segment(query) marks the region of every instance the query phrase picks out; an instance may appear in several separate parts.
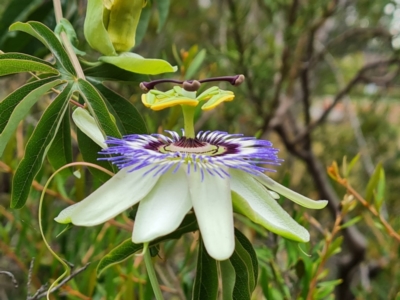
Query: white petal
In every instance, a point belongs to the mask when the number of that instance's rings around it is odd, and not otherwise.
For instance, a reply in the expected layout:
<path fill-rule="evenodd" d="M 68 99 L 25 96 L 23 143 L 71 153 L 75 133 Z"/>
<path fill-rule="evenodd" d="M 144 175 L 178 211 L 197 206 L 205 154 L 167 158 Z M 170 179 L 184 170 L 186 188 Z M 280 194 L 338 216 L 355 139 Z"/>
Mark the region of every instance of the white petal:
<path fill-rule="evenodd" d="M 72 118 L 77 127 L 90 138 L 101 147 L 104 149 L 108 147 L 106 143 L 104 142 L 105 140 L 104 136 L 97 124 L 95 120 L 90 114 L 88 111 L 82 108 L 78 107 L 79 108 L 75 109 L 72 115 Z"/>
<path fill-rule="evenodd" d="M 254 222 L 259 224 L 271 231 L 282 236 L 301 242 L 308 242 L 310 237 L 308 231 L 296 222 L 292 218 L 271 196 L 267 189 L 254 179 L 246 172 L 238 170 L 230 169 L 232 196 L 234 206 L 236 211 L 246 216 Z"/>
<path fill-rule="evenodd" d="M 129 168 L 125 168 L 120 171 L 94 192 L 82 201 L 74 205 L 63 210 L 55 220 L 60 223 L 66 223 L 71 222 L 76 225 L 85 226 L 94 226 L 105 222 L 116 216 L 141 200 L 149 193 L 158 180 L 159 176 L 155 177 L 151 175 L 145 175 L 143 174 L 153 166 L 149 166 L 133 172 L 128 172 Z"/>
<path fill-rule="evenodd" d="M 256 180 L 270 189 L 298 204 L 304 207 L 312 209 L 322 209 L 328 204 L 328 200 L 313 200 L 295 192 L 271 179 L 271 178 L 260 172 L 258 175 L 252 175 Z"/>
<path fill-rule="evenodd" d="M 163 175 L 159 180 L 153 189 L 145 198 L 140 201 L 139 208 L 136 217 L 133 231 L 132 240 L 135 243 L 142 243 L 149 242 L 157 238 L 168 234 L 176 230 L 192 206 L 189 193 L 186 175 L 183 170 L 179 170 L 174 174 L 170 171 Z"/>
<path fill-rule="evenodd" d="M 210 256 L 217 260 L 224 260 L 229 258 L 233 253 L 235 245 L 232 203 L 230 189 L 230 178 L 228 177 L 223 179 L 217 175 L 212 176 L 205 171 L 203 182 L 201 179 L 201 172 L 199 171 L 187 174 L 189 182 L 189 189 L 193 206 L 199 226 L 206 250 Z"/>

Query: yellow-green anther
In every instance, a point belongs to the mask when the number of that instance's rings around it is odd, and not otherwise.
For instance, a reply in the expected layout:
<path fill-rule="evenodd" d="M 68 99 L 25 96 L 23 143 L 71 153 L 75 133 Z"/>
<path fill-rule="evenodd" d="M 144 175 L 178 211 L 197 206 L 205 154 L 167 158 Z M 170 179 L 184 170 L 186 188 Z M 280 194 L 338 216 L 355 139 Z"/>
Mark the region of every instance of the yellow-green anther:
<path fill-rule="evenodd" d="M 159 97 L 169 97 L 174 94 L 172 93 L 170 93 L 157 90 L 152 90 L 148 93 L 151 93 L 158 96 Z"/>
<path fill-rule="evenodd" d="M 184 97 L 172 97 L 162 101 L 158 101 L 154 104 L 149 107 L 153 110 L 160 110 L 174 106 L 179 105 L 193 106 L 197 106 L 198 102 L 197 100 Z"/>
<path fill-rule="evenodd" d="M 179 95 L 182 94 L 182 88 L 179 86 L 174 86 L 173 89 L 175 92 L 176 93 Z"/>
<path fill-rule="evenodd" d="M 142 94 L 142 102 L 146 107 L 150 107 L 151 105 L 155 103 L 156 99 L 156 96 L 152 93 L 148 93 L 146 94 Z"/>
<path fill-rule="evenodd" d="M 227 101 L 231 101 L 233 100 L 235 96 L 232 92 L 228 91 L 221 91 L 221 93 L 213 96 L 202 106 L 202 110 L 210 110 L 214 108 L 223 102 Z"/>
<path fill-rule="evenodd" d="M 114 47 L 117 52 L 125 52 L 130 50 L 135 44 L 135 39 L 136 31 L 142 9 L 145 6 L 146 2 L 142 0 L 113 0 L 112 3 L 111 9 L 108 21 L 107 32 L 108 30 L 109 37 Z"/>
<path fill-rule="evenodd" d="M 213 95 L 215 95 L 219 93 L 219 88 L 216 86 L 214 86 L 206 90 L 198 96 L 197 97 L 196 99 L 199 101 L 202 101 L 210 99 Z"/>

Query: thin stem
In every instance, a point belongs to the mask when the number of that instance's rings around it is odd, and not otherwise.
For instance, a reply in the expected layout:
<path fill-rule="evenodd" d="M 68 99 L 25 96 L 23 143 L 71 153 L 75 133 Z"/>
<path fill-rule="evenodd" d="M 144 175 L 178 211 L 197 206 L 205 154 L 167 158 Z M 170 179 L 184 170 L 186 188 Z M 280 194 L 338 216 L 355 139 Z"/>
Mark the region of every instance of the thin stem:
<path fill-rule="evenodd" d="M 57 25 L 59 23 L 63 17 L 61 2 L 58 0 L 53 0 L 54 11 Z"/>
<path fill-rule="evenodd" d="M 144 259 L 149 278 L 154 293 L 157 300 L 162 300 L 164 299 L 160 288 L 152 261 L 150 252 L 147 248 L 144 254 Z"/>
<path fill-rule="evenodd" d="M 63 44 L 72 64 L 73 64 L 75 70 L 78 78 L 85 79 L 85 76 L 78 59 L 75 53 L 70 41 L 67 36 L 65 32 L 62 31 L 60 34 L 61 39 Z M 53 4 L 55 13 L 55 17 L 58 25 L 63 17 L 61 4 L 60 0 L 53 0 Z"/>
<path fill-rule="evenodd" d="M 309 289 L 306 300 L 312 300 L 314 295 L 314 292 L 318 282 L 318 280 L 329 257 L 328 253 L 329 251 L 330 246 L 332 243 L 336 235 L 340 230 L 341 229 L 340 225 L 343 219 L 343 214 L 341 213 L 337 215 L 337 216 L 331 233 L 326 235 L 325 243 L 322 254 L 321 255 L 321 260 L 315 273 L 309 285 Z"/>
<path fill-rule="evenodd" d="M 351 186 L 347 180 L 342 178 L 338 178 L 337 181 L 340 184 L 345 187 L 348 191 L 350 193 L 365 207 L 376 217 L 380 220 L 381 224 L 385 227 L 386 230 L 389 235 L 397 240 L 397 242 L 400 242 L 400 234 L 397 233 L 393 228 L 375 208 L 369 203 Z"/>

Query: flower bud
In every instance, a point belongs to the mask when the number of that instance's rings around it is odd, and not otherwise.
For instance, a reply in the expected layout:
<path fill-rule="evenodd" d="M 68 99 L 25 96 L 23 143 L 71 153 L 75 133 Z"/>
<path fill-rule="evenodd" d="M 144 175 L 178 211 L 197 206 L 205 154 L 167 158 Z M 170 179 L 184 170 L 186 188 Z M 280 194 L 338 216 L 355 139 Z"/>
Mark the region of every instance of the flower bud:
<path fill-rule="evenodd" d="M 117 53 L 128 51 L 135 45 L 135 39 L 136 31 L 142 9 L 146 4 L 146 0 L 88 0 L 87 13 L 84 26 L 84 33 L 86 39 L 92 48 L 100 52 L 104 55 L 116 57 Z"/>
<path fill-rule="evenodd" d="M 108 22 L 107 30 L 112 43 L 114 47 L 117 52 L 125 52 L 130 50 L 135 44 L 135 39 L 136 31 L 142 9 L 146 4 L 146 2 L 142 0 L 114 0 L 111 9 Z"/>

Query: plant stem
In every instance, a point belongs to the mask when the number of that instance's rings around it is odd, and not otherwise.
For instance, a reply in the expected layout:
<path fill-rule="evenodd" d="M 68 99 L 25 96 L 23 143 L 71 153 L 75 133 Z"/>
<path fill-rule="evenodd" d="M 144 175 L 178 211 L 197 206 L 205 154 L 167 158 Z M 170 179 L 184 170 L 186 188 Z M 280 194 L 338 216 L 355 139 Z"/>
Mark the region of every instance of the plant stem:
<path fill-rule="evenodd" d="M 186 105 L 182 105 L 182 109 L 184 117 L 184 126 L 185 136 L 188 138 L 195 138 L 194 121 L 194 115 L 195 107 L 188 106 Z"/>
<path fill-rule="evenodd" d="M 147 271 L 151 285 L 153 289 L 153 291 L 157 300 L 162 300 L 164 299 L 160 288 L 152 261 L 151 256 L 149 249 L 145 249 L 147 250 L 144 253 L 144 259 Z"/>
<path fill-rule="evenodd" d="M 69 57 L 72 63 L 77 74 L 77 78 L 85 79 L 85 76 L 78 59 L 74 51 L 70 41 L 67 36 L 65 32 L 61 31 L 60 35 L 62 42 Z M 63 17 L 61 4 L 60 0 L 53 0 L 54 11 L 57 24 L 59 24 L 61 20 Z"/>
<path fill-rule="evenodd" d="M 56 21 L 57 24 L 60 23 L 60 22 L 63 17 L 61 4 L 60 0 L 53 0 L 53 4 L 54 10 Z"/>

